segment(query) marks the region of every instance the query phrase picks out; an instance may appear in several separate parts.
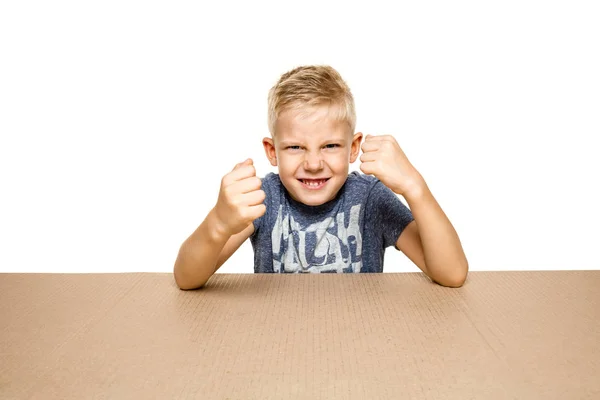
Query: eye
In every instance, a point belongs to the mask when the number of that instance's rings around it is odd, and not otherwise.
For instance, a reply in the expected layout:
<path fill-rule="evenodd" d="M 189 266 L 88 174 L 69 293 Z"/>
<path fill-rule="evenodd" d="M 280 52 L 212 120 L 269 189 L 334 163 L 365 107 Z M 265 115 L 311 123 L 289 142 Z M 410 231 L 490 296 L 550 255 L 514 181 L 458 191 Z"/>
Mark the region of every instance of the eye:
<path fill-rule="evenodd" d="M 341 146 L 338 144 L 327 144 L 325 147 L 325 148 L 330 149 L 337 148 Z"/>
<path fill-rule="evenodd" d="M 295 150 L 299 150 L 300 148 L 300 146 L 287 146 L 286 149 Z"/>

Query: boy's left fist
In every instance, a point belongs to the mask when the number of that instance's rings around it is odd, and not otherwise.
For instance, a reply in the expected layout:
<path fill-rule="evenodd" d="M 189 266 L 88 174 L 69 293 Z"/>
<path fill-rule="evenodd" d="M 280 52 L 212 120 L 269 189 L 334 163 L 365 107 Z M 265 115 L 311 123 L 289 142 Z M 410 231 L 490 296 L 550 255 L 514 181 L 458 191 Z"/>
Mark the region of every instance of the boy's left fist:
<path fill-rule="evenodd" d="M 413 167 L 393 136 L 387 135 L 375 136 L 371 135 L 367 135 L 364 142 L 361 147 L 363 152 L 360 158 L 361 163 L 360 168 L 363 173 L 373 175 L 394 192 L 405 197 L 418 196 L 423 189 L 425 183 L 419 172 Z"/>

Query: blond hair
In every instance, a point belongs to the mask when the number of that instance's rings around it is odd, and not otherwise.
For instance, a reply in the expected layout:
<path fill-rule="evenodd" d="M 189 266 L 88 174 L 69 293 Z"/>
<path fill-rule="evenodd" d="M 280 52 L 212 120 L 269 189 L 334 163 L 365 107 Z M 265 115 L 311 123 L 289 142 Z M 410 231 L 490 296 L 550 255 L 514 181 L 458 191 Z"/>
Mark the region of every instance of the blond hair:
<path fill-rule="evenodd" d="M 283 74 L 278 81 L 270 90 L 268 96 L 268 125 L 270 133 L 274 136 L 276 122 L 281 113 L 287 110 L 298 110 L 306 106 L 312 107 L 319 106 L 330 106 L 331 115 L 335 120 L 347 123 L 351 134 L 355 132 L 356 118 L 354 100 L 350 89 L 341 76 L 334 68 L 326 65 L 311 65 L 297 67 Z"/>

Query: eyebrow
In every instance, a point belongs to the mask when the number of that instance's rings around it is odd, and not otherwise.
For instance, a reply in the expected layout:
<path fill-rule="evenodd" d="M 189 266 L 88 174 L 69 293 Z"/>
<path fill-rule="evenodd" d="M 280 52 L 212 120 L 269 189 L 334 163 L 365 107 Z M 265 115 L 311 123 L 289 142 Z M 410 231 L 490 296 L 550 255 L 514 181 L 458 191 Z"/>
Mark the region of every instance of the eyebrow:
<path fill-rule="evenodd" d="M 287 146 L 297 146 L 303 144 L 304 142 L 299 140 L 293 141 L 295 140 L 285 140 L 280 142 L 280 145 L 284 147 Z M 326 140 L 322 143 L 325 144 L 331 144 L 336 143 L 334 144 L 339 144 L 344 142 L 344 138 L 336 138 L 334 139 Z"/>
<path fill-rule="evenodd" d="M 282 146 L 297 145 L 301 142 L 297 141 L 291 141 L 287 140 L 289 141 L 281 141 L 280 144 Z"/>

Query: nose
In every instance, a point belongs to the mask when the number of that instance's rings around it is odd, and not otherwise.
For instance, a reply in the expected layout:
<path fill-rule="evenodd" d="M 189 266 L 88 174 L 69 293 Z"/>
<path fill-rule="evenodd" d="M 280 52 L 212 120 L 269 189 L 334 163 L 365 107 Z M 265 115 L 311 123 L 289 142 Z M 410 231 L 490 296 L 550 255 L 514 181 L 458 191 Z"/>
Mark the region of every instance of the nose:
<path fill-rule="evenodd" d="M 323 169 L 323 161 L 320 153 L 315 154 L 311 152 L 307 152 L 305 157 L 304 164 L 304 169 L 307 171 L 317 171 Z"/>

